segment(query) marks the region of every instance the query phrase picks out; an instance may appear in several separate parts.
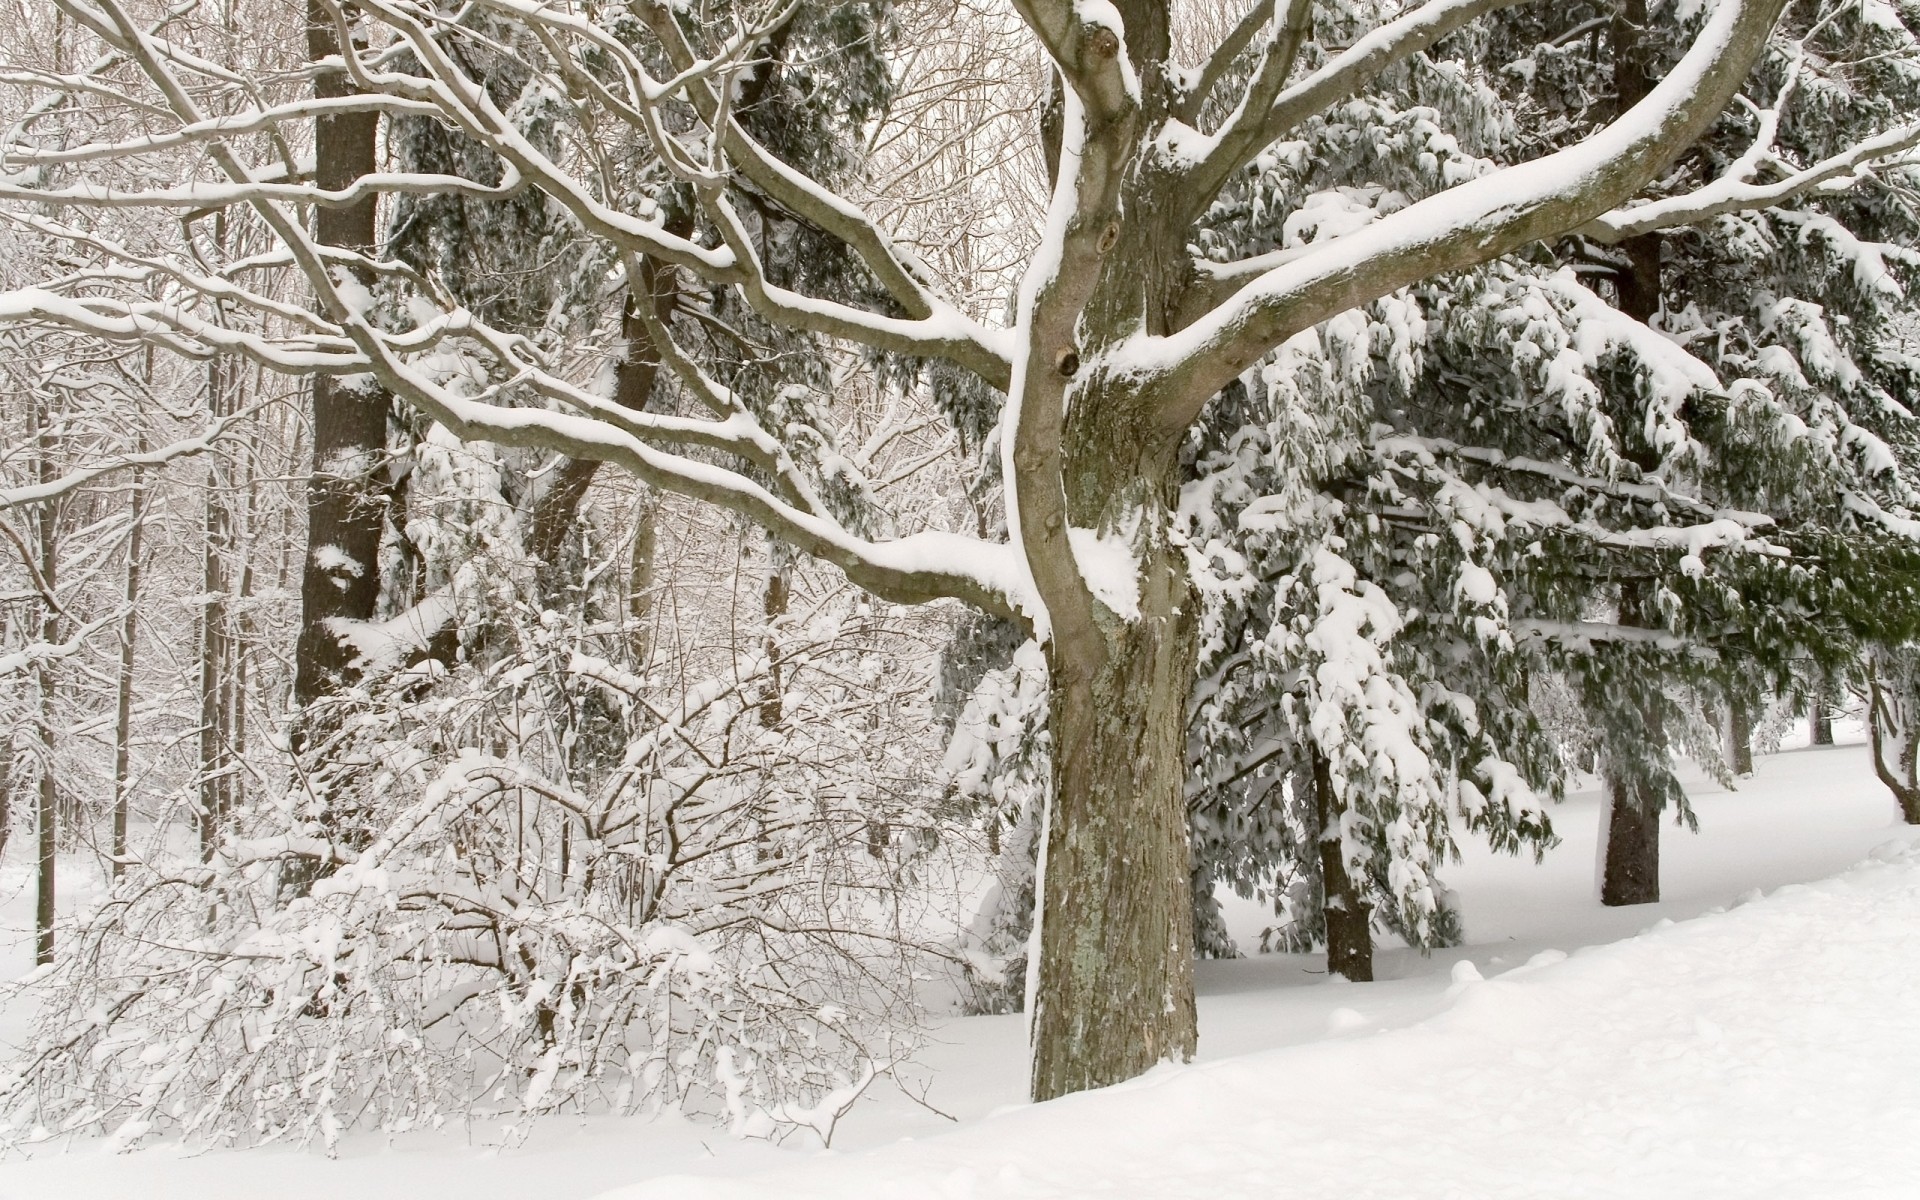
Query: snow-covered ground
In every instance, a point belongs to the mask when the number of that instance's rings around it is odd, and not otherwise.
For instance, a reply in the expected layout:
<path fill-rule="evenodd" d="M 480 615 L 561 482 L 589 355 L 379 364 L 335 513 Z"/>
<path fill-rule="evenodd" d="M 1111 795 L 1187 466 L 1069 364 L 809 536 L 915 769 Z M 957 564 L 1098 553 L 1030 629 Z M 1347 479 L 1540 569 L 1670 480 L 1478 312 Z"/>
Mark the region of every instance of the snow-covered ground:
<path fill-rule="evenodd" d="M 1041 1107 L 1021 1105 L 1024 1065 L 1019 1017 L 949 1021 L 906 1090 L 879 1084 L 843 1122 L 832 1150 L 736 1141 L 716 1129 L 668 1121 L 551 1120 L 510 1152 L 459 1135 L 352 1139 L 337 1160 L 283 1148 L 190 1156 L 164 1147 L 116 1157 L 87 1144 L 0 1165 L 0 1200 L 299 1200 L 582 1199 L 610 1190 L 620 1200 L 744 1200 L 749 1197 L 1364 1197 L 1920 1196 L 1920 1020 L 1920 856 L 1858 745 L 1772 755 L 1737 792 L 1695 784 L 1701 834 L 1672 831 L 1666 841 L 1662 906 L 1603 910 L 1592 895 L 1597 798 L 1577 794 L 1554 814 L 1565 842 L 1541 864 L 1472 851 L 1448 876 L 1464 907 L 1469 945 L 1433 957 L 1383 950 L 1376 984 L 1328 981 L 1314 956 L 1262 956 L 1201 966 L 1201 1063 Z M 1228 919 L 1243 945 L 1253 946 L 1266 915 L 1255 904 L 1233 904 Z M 25 907 L 0 895 L 16 926 Z"/>

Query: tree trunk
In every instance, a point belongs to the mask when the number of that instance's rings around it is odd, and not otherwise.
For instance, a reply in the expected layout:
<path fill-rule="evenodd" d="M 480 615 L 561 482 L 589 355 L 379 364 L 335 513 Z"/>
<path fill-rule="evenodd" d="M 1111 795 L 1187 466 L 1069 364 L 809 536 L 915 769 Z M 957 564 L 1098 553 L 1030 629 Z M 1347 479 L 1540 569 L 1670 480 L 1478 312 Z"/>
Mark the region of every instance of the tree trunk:
<path fill-rule="evenodd" d="M 1605 769 L 1607 807 L 1602 858 L 1601 901 L 1610 907 L 1656 902 L 1659 898 L 1660 796 L 1640 773 L 1623 771 L 1616 765 Z M 1615 275 L 1619 311 L 1633 320 L 1649 325 L 1662 309 L 1662 234 L 1650 233 L 1628 239 L 1621 244 L 1626 266 Z M 1621 113 L 1645 98 L 1651 87 L 1641 35 L 1647 23 L 1647 0 L 1620 0 L 1612 25 L 1616 98 Z M 1621 585 L 1619 620 L 1624 625 L 1655 627 L 1657 620 L 1643 583 L 1627 582 Z M 1666 754 L 1667 739 L 1661 714 L 1651 703 L 1642 714 L 1642 724 L 1629 735 L 1619 730 L 1614 735 L 1642 739 L 1647 757 Z M 1658 465 L 1657 455 L 1651 447 L 1634 447 L 1628 454 L 1645 471 Z"/>
<path fill-rule="evenodd" d="M 229 623 L 227 558 L 233 542 L 233 524 L 228 495 L 230 480 L 220 454 L 208 457 L 203 505 L 202 590 L 200 645 L 199 809 L 196 822 L 202 861 L 210 860 L 218 846 L 218 836 L 229 809 L 228 792 L 231 768 L 228 738 L 232 661 Z M 231 411 L 224 363 L 217 357 L 207 365 L 209 411 L 217 417 Z"/>
<path fill-rule="evenodd" d="M 1660 821 L 1663 797 L 1643 770 L 1627 770 L 1614 761 L 1605 767 L 1606 809 L 1602 853 L 1601 902 L 1608 906 L 1623 906 L 1659 901 Z M 1642 743 L 1633 754 L 1621 754 L 1621 759 L 1666 755 L 1668 742 L 1661 711 L 1651 700 L 1642 709 L 1638 726 L 1630 731 L 1615 730 L 1613 737 L 1632 737 Z M 1651 627 L 1650 597 L 1644 584 L 1629 582 L 1621 585 L 1620 616 L 1621 624 Z"/>
<path fill-rule="evenodd" d="M 57 859 L 57 814 L 55 678 L 51 656 L 41 657 L 35 669 L 39 709 L 40 757 L 36 811 L 37 855 L 35 923 L 35 965 L 53 962 Z M 40 584 L 44 589 L 40 638 L 47 647 L 59 644 L 60 614 L 56 604 L 58 549 L 56 524 L 61 503 L 55 499 L 39 506 L 37 513 Z M 49 486 L 58 474 L 54 461 L 55 436 L 47 400 L 43 396 L 35 406 L 38 427 L 36 439 L 38 482 Z"/>
<path fill-rule="evenodd" d="M 1752 745 L 1752 717 L 1749 701 L 1737 698 L 1729 706 L 1728 735 L 1730 764 L 1735 775 L 1741 777 L 1752 776 L 1755 772 Z"/>
<path fill-rule="evenodd" d="M 0 729 L 0 857 L 4 856 L 10 837 L 15 783 L 16 755 L 12 728 Z"/>
<path fill-rule="evenodd" d="M 650 659 L 652 646 L 651 626 L 654 598 L 653 590 L 657 565 L 659 496 L 648 488 L 637 506 L 626 589 L 629 654 L 635 664 L 644 664 Z"/>
<path fill-rule="evenodd" d="M 1607 810 L 1601 902 L 1608 906 L 1624 906 L 1658 902 L 1660 898 L 1659 881 L 1660 840 L 1660 812 L 1648 795 L 1644 785 L 1609 772 L 1607 779 Z"/>
<path fill-rule="evenodd" d="M 1831 713 L 1824 692 L 1816 692 L 1812 698 L 1809 715 L 1809 727 L 1811 744 L 1817 746 L 1830 746 L 1834 744 Z"/>
<path fill-rule="evenodd" d="M 1907 824 L 1920 825 L 1920 739 L 1916 739 L 1916 700 L 1910 669 L 1888 669 L 1889 665 L 1875 660 L 1877 655 L 1868 660 L 1869 701 L 1868 726 L 1871 755 L 1876 776 L 1894 797 Z"/>
<path fill-rule="evenodd" d="M 1323 909 L 1327 940 L 1327 963 L 1329 972 L 1355 982 L 1370 982 L 1374 979 L 1369 906 L 1363 899 L 1346 865 L 1340 823 L 1341 809 L 1334 791 L 1327 759 L 1316 751 L 1311 755 L 1316 814 L 1319 827 L 1318 848 L 1323 887 Z"/>
<path fill-rule="evenodd" d="M 543 604 L 556 605 L 569 579 L 564 544 L 577 523 L 578 511 L 601 464 L 594 460 L 576 459 L 563 462 L 534 502 L 527 546 L 536 563 L 537 584 Z M 630 293 L 622 319 L 622 335 L 627 345 L 615 367 L 614 401 L 631 411 L 645 410 L 663 361 L 641 312 L 634 310 L 639 300 Z M 677 294 L 673 273 L 646 259 L 641 266 L 637 290 L 647 297 L 660 321 L 669 321 Z M 667 229 L 680 237 L 692 233 L 691 216 L 677 214 Z M 643 543 L 650 559 L 653 537 L 651 527 L 635 531 L 636 563 Z M 656 505 L 642 504 L 637 519 L 650 525 L 655 516 Z"/>
<path fill-rule="evenodd" d="M 1076 679 L 1055 663 L 1051 704 L 1052 790 L 1043 851 L 1037 987 L 1029 1005 L 1034 1041 L 1032 1096 L 1042 1100 L 1131 1078 L 1161 1062 L 1190 1060 L 1196 1047 L 1190 847 L 1185 789 L 1185 717 L 1194 681 L 1197 646 L 1184 574 L 1175 547 L 1161 547 L 1143 566 L 1140 620 L 1103 622 L 1106 663 L 1089 677 Z"/>
<path fill-rule="evenodd" d="M 759 721 L 764 728 L 774 728 L 784 720 L 784 683 L 780 644 L 772 626 L 789 611 L 791 580 L 790 555 L 784 546 L 774 542 L 770 547 L 772 562 L 765 585 L 763 609 L 767 624 L 764 647 L 768 660 L 768 690 L 759 708 Z"/>
<path fill-rule="evenodd" d="M 380 548 L 387 514 L 386 441 L 390 396 L 367 376 L 343 380 L 316 374 L 312 388 L 313 468 L 308 487 L 308 551 L 301 584 L 301 624 L 296 650 L 294 700 L 305 707 L 358 678 L 355 650 L 338 635 L 336 622 L 364 622 L 374 617 L 380 594 Z M 365 111 L 322 117 L 315 121 L 316 181 L 322 189 L 339 190 L 377 169 L 379 114 Z M 371 195 L 351 206 L 316 209 L 315 238 L 321 245 L 371 253 L 376 249 L 376 198 Z M 309 0 L 307 35 L 309 57 L 316 60 L 340 53 L 329 6 Z M 335 72 L 315 78 L 315 95 L 325 100 L 356 93 L 347 75 Z M 374 280 L 360 272 L 359 283 L 370 287 Z"/>
<path fill-rule="evenodd" d="M 110 840 L 111 878 L 117 882 L 123 872 L 127 846 L 132 724 L 132 704 L 136 655 L 137 609 L 140 593 L 143 548 L 145 483 L 144 472 L 136 470 L 133 476 L 132 523 L 129 534 L 123 596 L 126 609 L 121 628 L 121 653 L 117 686 L 114 749 L 114 777 Z M 138 449 L 144 451 L 146 444 L 143 436 Z"/>

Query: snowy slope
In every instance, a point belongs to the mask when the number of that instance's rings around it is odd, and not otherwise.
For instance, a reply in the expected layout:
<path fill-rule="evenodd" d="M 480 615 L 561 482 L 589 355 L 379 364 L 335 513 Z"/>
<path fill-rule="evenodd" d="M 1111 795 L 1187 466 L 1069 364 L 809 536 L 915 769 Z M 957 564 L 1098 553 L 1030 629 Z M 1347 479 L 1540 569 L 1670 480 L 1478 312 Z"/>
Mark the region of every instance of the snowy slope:
<path fill-rule="evenodd" d="M 1046 1106 L 1024 1107 L 1020 1018 L 949 1021 L 915 1085 L 956 1124 L 880 1085 L 843 1124 L 833 1152 L 735 1141 L 716 1130 L 669 1121 L 551 1120 L 514 1151 L 487 1150 L 485 1133 L 351 1139 L 338 1161 L 282 1148 L 190 1156 L 165 1148 L 112 1157 L 89 1145 L 0 1166 L 0 1200 L 320 1200 L 481 1200 L 643 1198 L 1181 1196 L 1920 1196 L 1920 1042 L 1911 1007 L 1920 986 L 1920 861 L 1899 856 L 1695 920 L 1749 891 L 1835 875 L 1878 846 L 1907 837 L 1858 746 L 1775 755 L 1735 794 L 1696 784 L 1703 833 L 1668 837 L 1663 906 L 1605 911 L 1592 898 L 1595 797 L 1573 796 L 1554 816 L 1566 842 L 1542 864 L 1472 853 L 1447 875 L 1464 904 L 1469 945 L 1426 960 L 1404 950 L 1383 950 L 1376 985 L 1327 981 L 1315 956 L 1264 956 L 1201 966 L 1202 1065 Z M 1249 945 L 1265 914 L 1242 902 L 1228 910 L 1233 932 Z M 1575 951 L 1571 960 L 1523 965 L 1546 948 Z M 0 897 L 0 918 L 24 918 L 18 897 Z M 1662 917 L 1682 922 L 1635 936 Z"/>
<path fill-rule="evenodd" d="M 1920 856 L 1896 845 L 1878 862 L 1822 884 L 1790 887 L 1723 914 L 1672 925 L 1567 958 L 1553 951 L 1489 981 L 1467 962 L 1454 968 L 1446 1011 L 1412 1027 L 1370 1033 L 1358 1013 L 1336 1009 L 1327 1041 L 1165 1071 L 1132 1085 L 1006 1113 L 945 1136 L 735 1180 L 664 1178 L 610 1194 L 605 1200 L 782 1200 L 953 1197 L 1418 1197 L 1914 1197 L 1920 1185 L 1920 1045 L 1911 1000 L 1920 993 Z"/>

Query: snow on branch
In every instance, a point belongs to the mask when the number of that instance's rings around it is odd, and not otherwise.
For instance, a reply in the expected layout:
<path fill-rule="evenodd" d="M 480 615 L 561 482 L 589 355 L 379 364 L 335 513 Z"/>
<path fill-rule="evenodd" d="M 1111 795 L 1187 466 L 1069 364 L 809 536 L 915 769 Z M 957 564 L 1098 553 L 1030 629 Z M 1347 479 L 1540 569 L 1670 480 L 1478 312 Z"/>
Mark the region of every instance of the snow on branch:
<path fill-rule="evenodd" d="M 1616 242 L 1661 229 L 1696 224 L 1723 215 L 1785 204 L 1804 197 L 1834 194 L 1849 190 L 1876 169 L 1914 163 L 1912 152 L 1920 147 L 1920 121 L 1912 121 L 1881 132 L 1801 169 L 1789 161 L 1778 143 L 1783 118 L 1807 69 L 1807 43 L 1811 34 L 1794 47 L 1782 82 L 1770 106 L 1762 110 L 1742 99 L 1756 117 L 1756 133 L 1745 151 L 1714 181 L 1687 193 L 1618 209 L 1597 218 L 1579 231 L 1602 242 Z M 1779 176 L 1761 183 L 1767 175 Z"/>
<path fill-rule="evenodd" d="M 106 461 L 73 471 L 50 481 L 0 490 L 0 512 L 26 505 L 47 503 L 106 476 L 134 468 L 160 465 L 213 450 L 222 439 L 256 413 L 262 405 L 253 405 L 229 415 L 216 417 L 198 434 L 150 451 L 117 455 Z M 0 323 L 4 323 L 5 296 L 0 295 Z"/>
<path fill-rule="evenodd" d="M 1723 0 L 1684 57 L 1647 97 L 1611 125 L 1577 145 L 1533 161 L 1493 172 L 1427 198 L 1260 275 L 1238 294 L 1185 329 L 1165 337 L 1138 335 L 1115 355 L 1112 369 L 1142 377 L 1162 394 L 1167 422 L 1176 428 L 1190 424 L 1208 398 L 1292 334 L 1431 275 L 1479 264 L 1534 241 L 1584 224 L 1633 195 L 1717 119 L 1763 48 L 1786 0 Z"/>
<path fill-rule="evenodd" d="M 1140 80 L 1128 52 L 1127 33 L 1121 15 L 1109 0 L 1015 0 L 1015 9 L 1041 43 L 1068 86 L 1077 95 L 1092 122 L 1102 125 L 1138 110 L 1140 99 Z"/>

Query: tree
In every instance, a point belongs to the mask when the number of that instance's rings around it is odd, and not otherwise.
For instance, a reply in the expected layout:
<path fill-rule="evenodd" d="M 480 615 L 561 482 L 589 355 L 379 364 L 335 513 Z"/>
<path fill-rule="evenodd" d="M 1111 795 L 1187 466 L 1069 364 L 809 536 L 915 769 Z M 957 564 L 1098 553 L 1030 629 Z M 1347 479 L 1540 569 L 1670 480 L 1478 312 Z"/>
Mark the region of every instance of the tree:
<path fill-rule="evenodd" d="M 787 164 L 732 111 L 737 77 L 760 55 L 776 56 L 788 13 L 737 12 L 731 28 L 703 28 L 664 3 L 608 17 L 493 0 L 487 12 L 529 31 L 529 54 L 573 140 L 556 156 L 528 140 L 464 66 L 459 21 L 380 0 L 354 5 L 370 31 L 364 48 L 343 37 L 341 67 L 357 95 L 261 100 L 116 0 L 62 8 L 125 67 L 114 78 L 167 118 L 124 145 L 38 153 L 142 157 L 203 149 L 215 174 L 129 192 L 0 184 L 9 202 L 245 209 L 278 240 L 280 259 L 313 289 L 313 306 L 296 309 L 193 262 L 166 258 L 168 284 L 273 314 L 259 332 L 232 332 L 155 295 L 105 290 L 74 300 L 27 288 L 0 301 L 0 320 L 59 321 L 101 336 L 144 339 L 196 354 L 218 345 L 279 371 L 366 377 L 457 436 L 620 464 L 646 484 L 727 508 L 885 599 L 955 599 L 1018 623 L 1043 642 L 1050 683 L 1051 790 L 1043 855 L 1033 1086 L 1037 1098 L 1120 1080 L 1194 1049 L 1185 725 L 1200 644 L 1185 548 L 1174 535 L 1183 443 L 1213 396 L 1292 337 L 1396 290 L 1594 223 L 1690 223 L 1725 201 L 1717 179 L 1672 202 L 1618 211 L 1715 122 L 1764 48 L 1784 0 L 1721 0 L 1671 71 L 1619 119 L 1573 146 L 1469 180 L 1306 250 L 1223 264 L 1193 261 L 1189 231 L 1222 188 L 1274 141 L 1501 5 L 1501 0 L 1440 0 L 1388 21 L 1297 74 L 1307 4 L 1256 7 L 1217 55 L 1191 73 L 1170 61 L 1168 6 L 1022 0 L 1019 13 L 1059 79 L 1052 200 L 1006 327 L 964 313 L 860 203 Z M 833 459 L 797 457 L 787 428 L 765 421 L 687 351 L 699 316 L 660 321 L 641 289 L 647 262 L 711 292 L 726 292 L 768 324 L 907 369 L 934 359 L 1002 394 L 997 437 L 1006 540 L 991 541 L 926 524 L 907 534 L 854 522 L 819 485 Z M 536 187 L 615 254 L 662 362 L 707 417 L 634 414 L 585 384 L 572 360 L 496 328 L 456 302 L 433 277 L 310 235 L 294 205 L 351 210 L 378 194 L 434 191 L 494 195 Z M 263 176 L 272 131 L 344 112 L 436 115 L 499 158 L 499 183 L 393 171 L 310 183 Z M 871 282 L 869 295 L 818 295 L 775 278 L 754 234 L 763 207 L 846 248 Z M 659 173 L 632 179 L 595 149 L 613 127 L 643 136 Z M 696 232 L 672 233 L 647 185 L 654 178 L 690 198 Z M 1217 125 L 1200 112 L 1243 49 L 1256 61 Z M 362 276 L 407 292 L 405 325 L 376 321 Z M 805 82 L 842 105 L 856 88 L 818 67 Z M 1738 208 L 1792 196 L 1769 184 L 1750 197 L 1732 181 Z M 383 40 L 404 43 L 419 69 L 402 70 Z"/>

